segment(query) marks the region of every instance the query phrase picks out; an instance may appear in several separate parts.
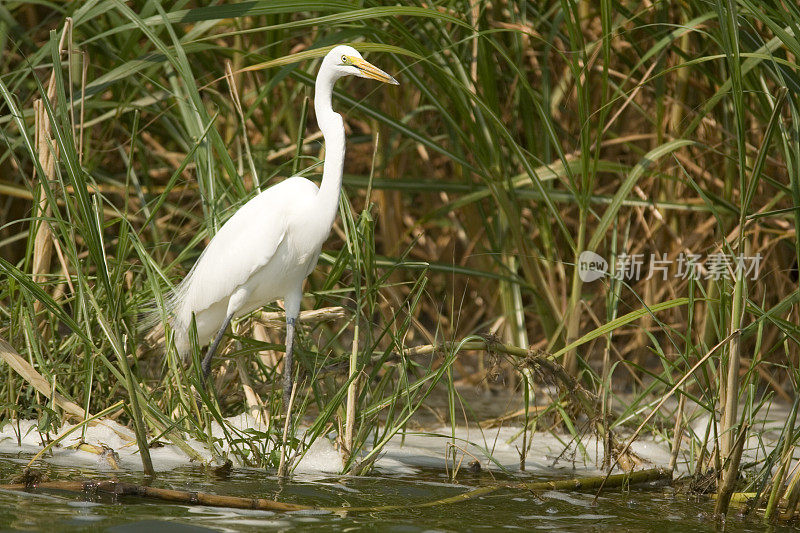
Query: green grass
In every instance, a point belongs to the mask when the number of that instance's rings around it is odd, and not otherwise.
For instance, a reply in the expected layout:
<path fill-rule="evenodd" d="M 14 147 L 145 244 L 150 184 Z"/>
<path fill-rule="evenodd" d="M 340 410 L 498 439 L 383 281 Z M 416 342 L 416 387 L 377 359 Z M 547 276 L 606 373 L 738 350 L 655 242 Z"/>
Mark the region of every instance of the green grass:
<path fill-rule="evenodd" d="M 239 378 L 218 378 L 216 395 L 194 394 L 200 375 L 168 350 L 165 358 L 143 356 L 141 315 L 186 273 L 225 218 L 257 191 L 297 171 L 319 177 L 321 152 L 313 113 L 306 113 L 318 58 L 337 43 L 352 43 L 402 83 L 397 89 L 350 81 L 338 84 L 335 105 L 350 127 L 341 217 L 307 286 L 304 308 L 344 306 L 346 318 L 300 327 L 297 353 L 303 379 L 298 414 L 308 428 L 301 444 L 343 429 L 348 386 L 357 405 L 353 447 L 371 459 L 370 446 L 402 431 L 434 392 L 448 395 L 445 419 L 453 428 L 461 410 L 460 386 L 512 387 L 526 406 L 536 395 L 522 385 L 536 378 L 503 361 L 504 382 L 490 381 L 492 360 L 475 335 L 494 335 L 510 350 L 545 349 L 602 401 L 606 429 L 631 432 L 697 361 L 723 340 L 731 338 L 675 391 L 687 398 L 680 455 L 699 472 L 718 464 L 720 479 L 736 480 L 735 460 L 721 473 L 742 432 L 758 432 L 758 410 L 770 397 L 794 397 L 798 367 L 797 285 L 800 140 L 798 109 L 800 11 L 794 5 L 725 0 L 710 2 L 524 2 L 406 4 L 261 1 L 215 6 L 98 0 L 54 5 L 8 3 L 0 8 L 0 169 L 0 334 L 62 394 L 93 414 L 124 398 L 126 415 L 141 439 L 209 439 L 209 423 L 246 409 Z M 582 280 L 574 266 L 581 251 L 619 258 L 624 254 L 741 253 L 763 256 L 759 278 Z M 274 364 L 284 347 L 281 329 L 255 340 L 252 317 L 239 322 L 226 364 L 235 377 L 240 365 L 271 412 L 280 412 Z M 58 415 L 58 410 L 6 366 L 0 366 L 1 417 Z M 276 467 L 276 455 L 247 446 L 243 435 L 229 434 L 234 453 L 253 465 Z M 644 430 L 672 439 L 675 413 L 658 412 Z M 578 411 L 559 407 L 570 395 L 553 396 L 563 424 L 581 434 Z M 764 474 L 748 477 L 758 490 L 775 491 L 789 474 L 784 468 L 769 484 Z M 34 100 L 43 99 L 41 124 L 51 123 L 51 140 L 36 132 Z M 692 434 L 687 421 L 713 411 L 706 434 Z M 408 356 L 410 348 L 430 344 L 448 346 L 433 357 Z M 273 421 L 261 438 L 278 443 L 283 425 Z M 543 417 L 526 413 L 516 423 L 542 428 Z M 59 154 L 49 169 L 41 142 Z M 225 75 L 228 60 L 235 77 L 235 90 Z"/>

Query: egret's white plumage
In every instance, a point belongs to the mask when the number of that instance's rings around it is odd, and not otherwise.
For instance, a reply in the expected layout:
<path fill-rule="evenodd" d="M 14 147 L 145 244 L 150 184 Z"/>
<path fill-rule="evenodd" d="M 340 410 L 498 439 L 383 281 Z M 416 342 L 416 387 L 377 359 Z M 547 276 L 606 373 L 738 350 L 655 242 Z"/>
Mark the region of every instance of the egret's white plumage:
<path fill-rule="evenodd" d="M 395 84 L 395 79 L 365 61 L 356 50 L 348 46 L 336 46 L 323 59 L 316 80 L 314 101 L 317 120 L 325 141 L 326 154 L 320 188 L 305 178 L 295 176 L 265 190 L 244 205 L 227 221 L 213 238 L 190 272 L 168 299 L 169 308 L 176 347 L 185 356 L 189 351 L 189 329 L 194 315 L 196 325 L 198 344 L 202 346 L 214 340 L 203 361 L 203 372 L 208 373 L 212 357 L 231 318 L 246 314 L 271 301 L 283 298 L 287 320 L 287 346 L 284 373 L 284 400 L 291 389 L 291 360 L 295 318 L 299 313 L 303 282 L 315 267 L 323 244 L 328 236 L 338 209 L 345 150 L 345 133 L 342 117 L 333 111 L 331 103 L 332 90 L 336 80 L 344 76 L 353 75 Z"/>
<path fill-rule="evenodd" d="M 244 315 L 271 301 L 281 298 L 288 301 L 299 300 L 299 295 L 295 295 L 305 278 L 314 268 L 322 245 L 328 234 L 332 220 L 320 220 L 314 213 L 320 199 L 316 185 L 304 178 L 292 177 L 262 192 L 239 209 L 223 226 L 209 244 L 193 268 L 175 292 L 173 325 L 176 347 L 181 354 L 189 350 L 188 330 L 194 313 L 196 323 L 198 343 L 202 346 L 210 342 L 227 316 L 232 312 L 237 316 Z"/>

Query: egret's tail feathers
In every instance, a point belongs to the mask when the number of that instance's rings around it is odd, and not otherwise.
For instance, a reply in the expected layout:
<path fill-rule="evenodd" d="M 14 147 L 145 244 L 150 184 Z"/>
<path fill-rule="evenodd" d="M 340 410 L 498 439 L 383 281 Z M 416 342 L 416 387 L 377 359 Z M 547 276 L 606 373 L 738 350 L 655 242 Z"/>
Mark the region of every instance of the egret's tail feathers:
<path fill-rule="evenodd" d="M 163 355 L 166 351 L 166 344 L 165 321 L 172 321 L 171 305 L 174 297 L 173 296 L 174 291 L 164 294 L 163 307 L 155 299 L 150 301 L 141 314 L 138 323 L 138 329 L 142 335 L 142 351 L 146 354 L 151 353 L 159 355 Z"/>
<path fill-rule="evenodd" d="M 143 345 L 147 351 L 151 351 L 161 355 L 165 354 L 167 347 L 167 338 L 165 328 L 163 322 L 158 322 L 152 325 L 143 338 Z M 186 336 L 180 334 L 180 332 L 173 329 L 173 340 L 177 352 L 182 357 L 185 362 L 188 357 L 188 339 L 183 338 Z"/>
<path fill-rule="evenodd" d="M 138 324 L 139 331 L 144 332 L 143 343 L 146 351 L 165 355 L 167 339 L 165 328 L 165 323 L 169 324 L 173 332 L 174 343 L 179 353 L 185 360 L 188 352 L 188 339 L 183 330 L 187 330 L 178 318 L 182 315 L 182 304 L 185 292 L 186 282 L 192 275 L 193 268 L 182 283 L 163 293 L 162 299 L 153 299 L 145 307 Z"/>

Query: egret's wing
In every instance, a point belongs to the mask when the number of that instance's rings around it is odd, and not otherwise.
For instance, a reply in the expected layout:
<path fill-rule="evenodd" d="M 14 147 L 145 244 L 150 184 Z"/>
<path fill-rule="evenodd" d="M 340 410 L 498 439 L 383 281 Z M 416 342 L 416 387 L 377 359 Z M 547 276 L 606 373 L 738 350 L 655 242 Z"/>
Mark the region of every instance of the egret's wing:
<path fill-rule="evenodd" d="M 286 236 L 292 202 L 316 192 L 316 186 L 306 179 L 294 177 L 286 180 L 268 189 L 252 199 L 243 206 L 225 223 L 206 248 L 191 271 L 176 291 L 176 300 L 191 312 L 198 312 L 229 296 L 256 272 L 268 263 Z"/>

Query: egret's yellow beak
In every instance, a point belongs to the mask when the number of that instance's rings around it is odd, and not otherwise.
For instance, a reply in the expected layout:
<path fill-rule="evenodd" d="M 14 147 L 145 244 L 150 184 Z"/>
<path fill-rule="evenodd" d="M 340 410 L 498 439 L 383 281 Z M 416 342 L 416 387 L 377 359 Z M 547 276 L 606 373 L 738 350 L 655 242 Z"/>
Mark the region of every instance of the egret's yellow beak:
<path fill-rule="evenodd" d="M 393 77 L 387 73 L 362 59 L 348 56 L 349 64 L 356 67 L 360 70 L 360 77 L 370 78 L 378 81 L 395 85 L 399 85 L 399 82 Z"/>

